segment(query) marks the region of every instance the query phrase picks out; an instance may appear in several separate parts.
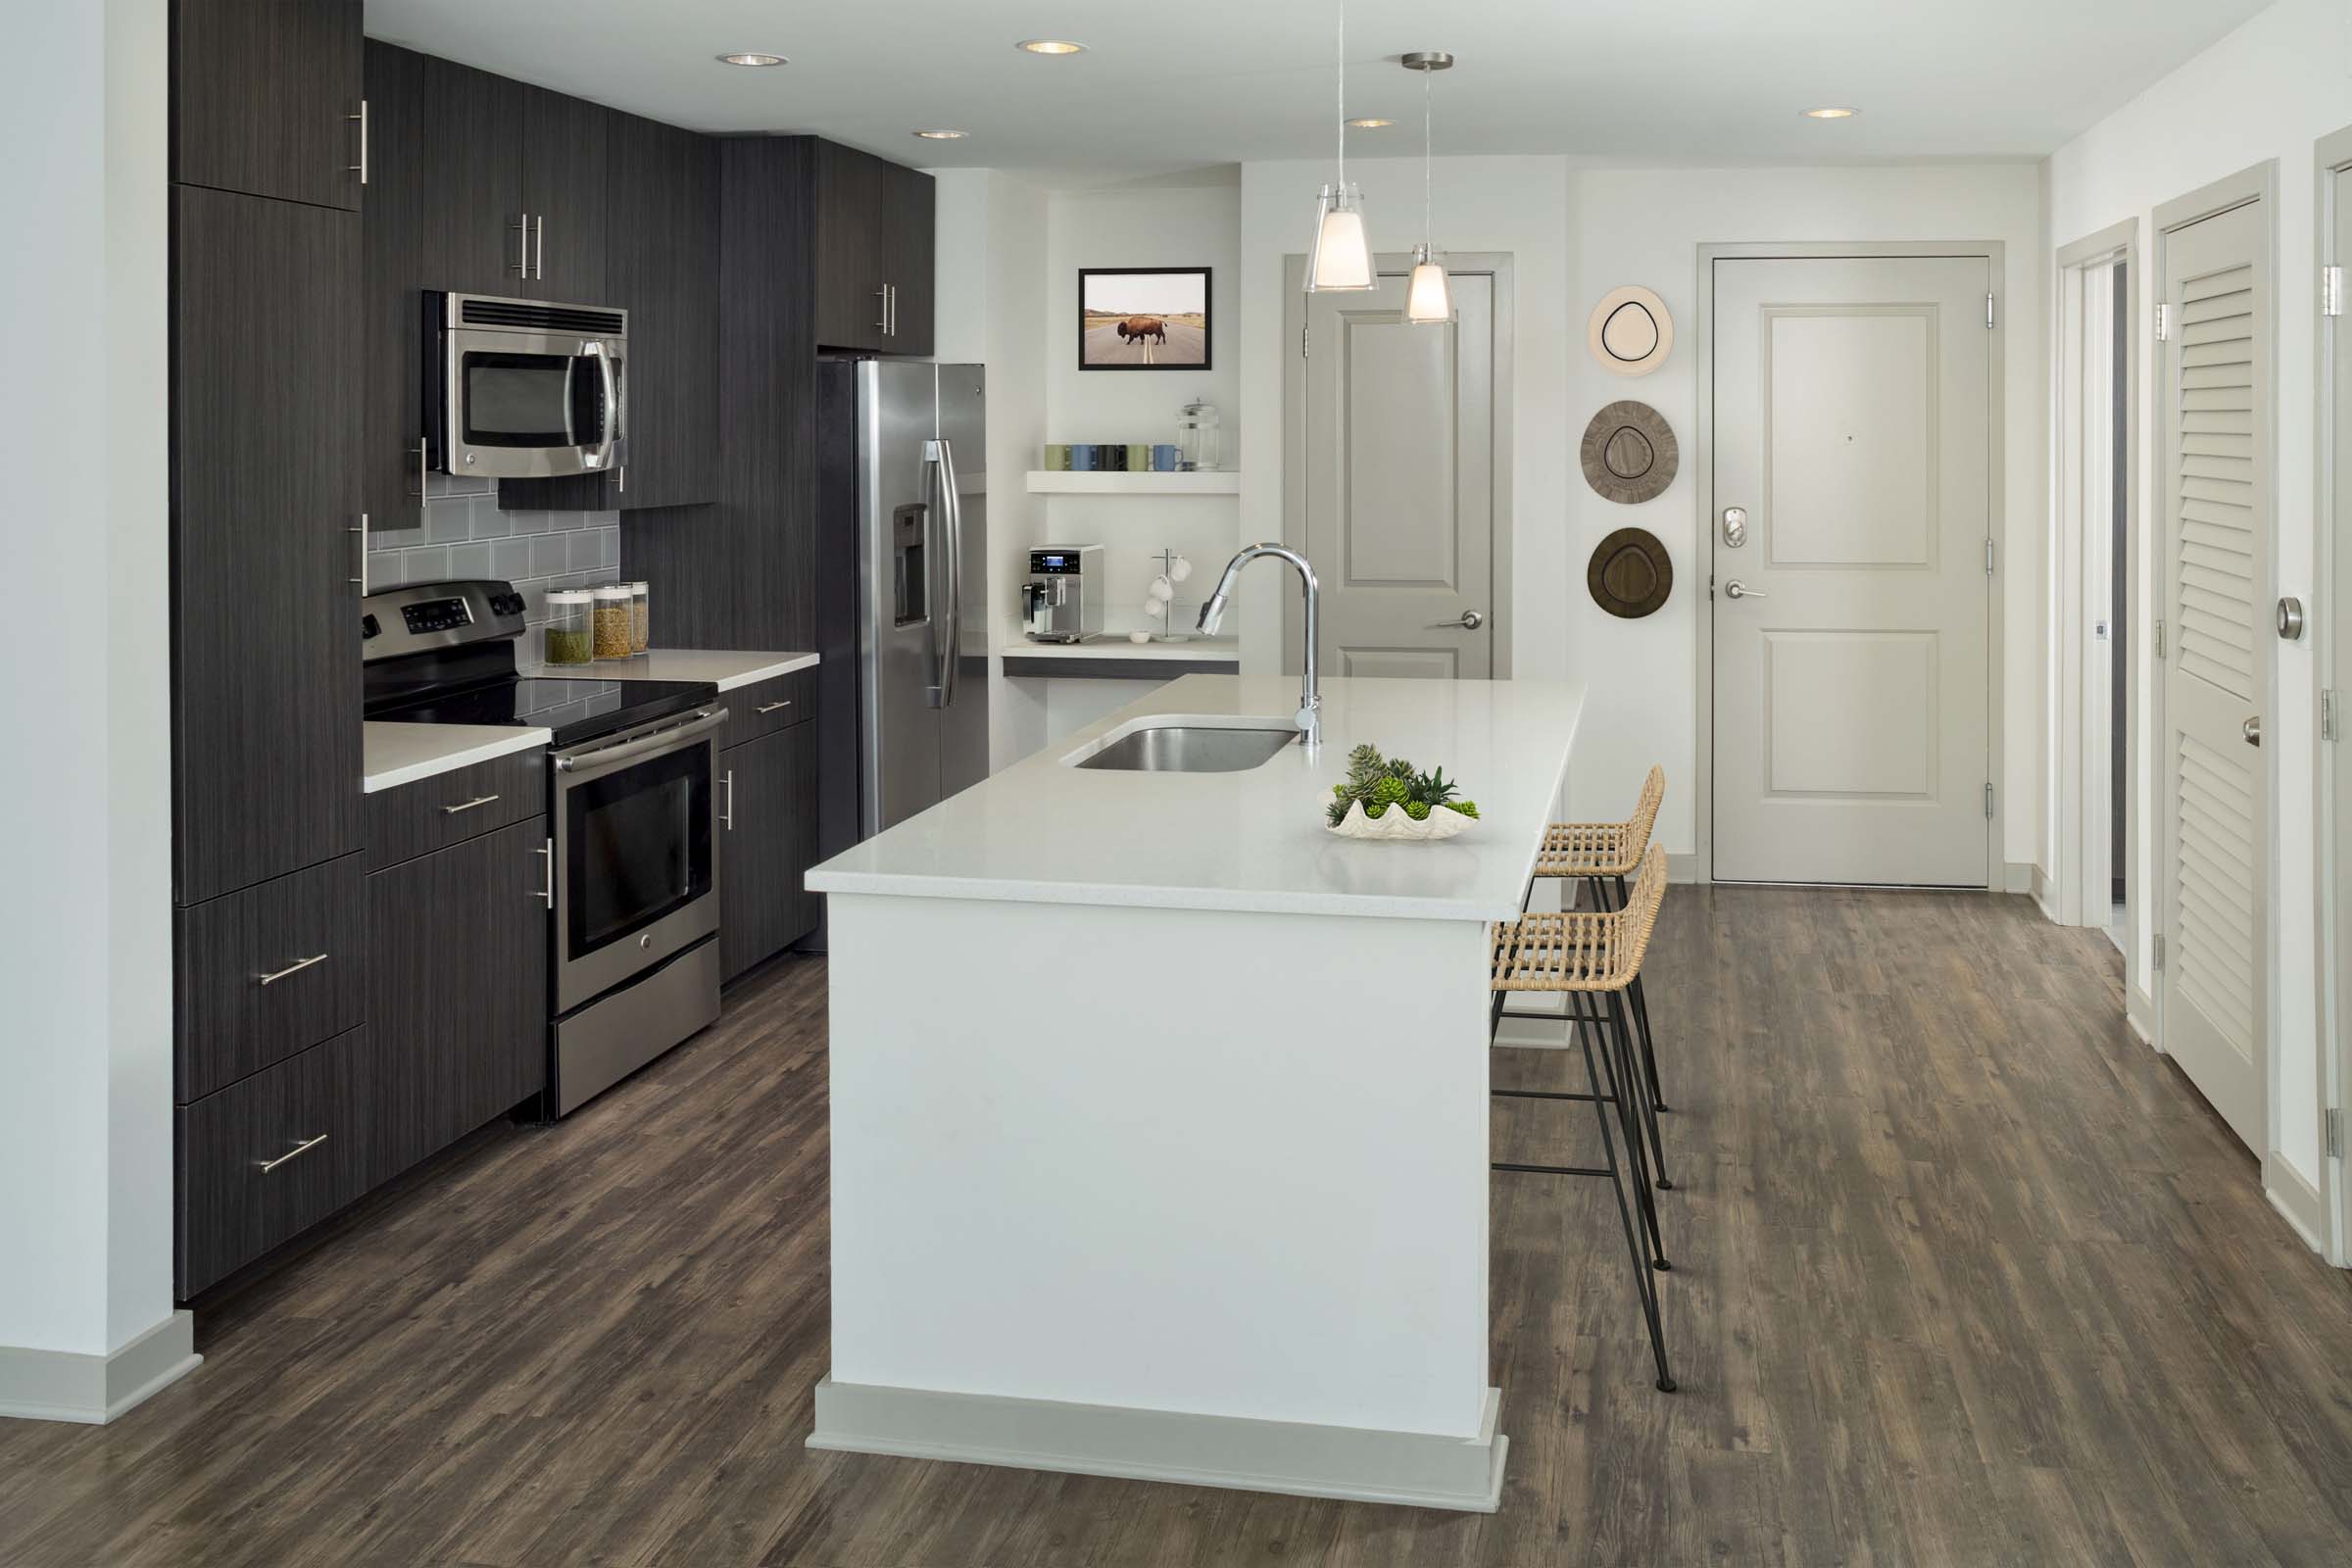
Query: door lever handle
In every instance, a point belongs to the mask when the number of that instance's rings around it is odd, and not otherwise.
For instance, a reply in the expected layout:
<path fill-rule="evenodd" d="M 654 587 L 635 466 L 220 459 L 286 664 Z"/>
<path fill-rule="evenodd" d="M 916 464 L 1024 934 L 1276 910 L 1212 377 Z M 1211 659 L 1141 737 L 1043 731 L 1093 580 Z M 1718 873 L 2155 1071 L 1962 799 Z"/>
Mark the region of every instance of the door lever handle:
<path fill-rule="evenodd" d="M 1464 611 L 1457 619 L 1435 623 L 1431 623 L 1427 629 L 1456 629 L 1477 630 L 1483 625 L 1484 617 L 1482 612 L 1474 609 Z"/>
<path fill-rule="evenodd" d="M 1751 597 L 1769 597 L 1765 592 L 1749 588 L 1738 579 L 1732 579 L 1725 584 L 1724 592 L 1727 598 L 1737 600 Z"/>
<path fill-rule="evenodd" d="M 2262 729 L 2260 715 L 2255 715 L 2247 717 L 2241 726 L 2241 734 L 2246 744 L 2259 748 L 2262 742 Z"/>

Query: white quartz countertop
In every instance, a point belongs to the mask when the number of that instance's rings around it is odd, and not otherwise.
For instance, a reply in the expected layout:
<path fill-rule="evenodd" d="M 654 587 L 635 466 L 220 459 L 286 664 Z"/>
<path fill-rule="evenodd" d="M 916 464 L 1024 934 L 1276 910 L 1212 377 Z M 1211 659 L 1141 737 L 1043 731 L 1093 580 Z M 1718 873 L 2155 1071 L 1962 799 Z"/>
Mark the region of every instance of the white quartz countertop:
<path fill-rule="evenodd" d="M 587 665 L 550 666 L 535 663 L 520 670 L 524 676 L 622 681 L 639 680 L 683 682 L 713 681 L 721 693 L 816 665 L 820 657 L 814 652 L 780 652 L 658 649 L 623 660 L 599 661 Z"/>
<path fill-rule="evenodd" d="M 1240 662 L 1239 638 L 1200 637 L 1181 643 L 1158 642 L 1136 644 L 1123 635 L 1108 635 L 1083 643 L 1039 643 L 1024 640 L 1005 644 L 998 650 L 1001 657 L 1085 660 L 1123 659 L 1142 661 L 1203 661 Z"/>
<path fill-rule="evenodd" d="M 519 752 L 546 748 L 553 738 L 550 729 L 384 721 L 364 722 L 364 793 L 373 793 Z"/>
<path fill-rule="evenodd" d="M 1585 696 L 1582 683 L 1327 678 L 1322 684 L 1323 744 L 1314 758 L 1294 744 L 1254 770 L 1193 774 L 1086 770 L 1062 764 L 1092 741 L 1146 715 L 1263 716 L 1273 727 L 1289 726 L 1299 696 L 1297 677 L 1187 674 L 1094 724 L 814 868 L 807 886 L 827 893 L 1486 921 L 1515 917 L 1574 743 Z M 1466 832 L 1440 845 L 1346 841 L 1327 831 L 1323 814 L 1351 748 L 1362 741 L 1457 780 L 1482 813 Z"/>

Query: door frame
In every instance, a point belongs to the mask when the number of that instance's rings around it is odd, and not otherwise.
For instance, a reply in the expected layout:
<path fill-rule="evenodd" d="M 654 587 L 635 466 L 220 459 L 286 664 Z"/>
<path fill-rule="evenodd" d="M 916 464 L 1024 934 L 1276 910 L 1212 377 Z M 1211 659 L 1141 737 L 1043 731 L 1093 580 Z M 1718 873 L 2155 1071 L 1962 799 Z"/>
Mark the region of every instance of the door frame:
<path fill-rule="evenodd" d="M 2335 755 L 2344 742 L 2326 740 L 2324 703 L 2333 685 L 2335 661 L 2352 649 L 2352 595 L 2338 590 L 2339 573 L 2352 572 L 2352 553 L 2337 545 L 2332 528 L 2341 486 L 2352 481 L 2345 463 L 2352 455 L 2335 451 L 2337 338 L 2326 316 L 2315 316 L 2315 532 L 2317 553 L 2313 588 L 2316 604 L 2307 610 L 2314 660 L 2313 702 L 2315 839 L 2320 872 L 2315 881 L 2315 931 L 2318 937 L 2315 1011 L 2321 1037 L 2317 1057 L 2316 1102 L 2321 1117 L 2318 1234 L 2325 1258 L 2338 1267 L 2352 1267 L 2352 1160 L 2327 1152 L 2326 1114 L 2345 1115 L 2347 1091 L 2352 1091 L 2352 977 L 2344 958 L 2352 933 L 2352 894 L 2336 891 L 2351 867 L 2335 817 L 2334 794 L 2343 763 Z M 2352 257 L 2336 251 L 2336 177 L 2352 170 L 2352 124 L 2315 141 L 2315 249 L 2318 267 L 2352 266 Z"/>
<path fill-rule="evenodd" d="M 1447 275 L 1489 275 L 1494 289 L 1493 344 L 1494 438 L 1492 486 L 1494 530 L 1490 556 L 1493 589 L 1489 626 L 1493 635 L 1490 679 L 1510 679 L 1512 672 L 1515 507 L 1513 489 L 1515 384 L 1512 252 L 1455 252 L 1445 257 Z M 1305 485 L 1308 465 L 1305 356 L 1287 352 L 1291 342 L 1303 342 L 1306 328 L 1305 256 L 1296 252 L 1285 256 L 1283 543 L 1303 552 L 1306 531 Z M 1377 253 L 1374 258 L 1375 277 L 1408 277 L 1415 262 L 1410 253 Z M 1291 673 L 1290 650 L 1300 617 L 1296 595 L 1285 595 L 1280 658 Z"/>
<path fill-rule="evenodd" d="M 1995 893 L 2006 889 L 2005 827 L 2011 808 L 2005 786 L 2005 685 L 2004 600 L 2009 571 L 2006 513 L 2005 350 L 2009 318 L 2004 241 L 1745 242 L 1701 243 L 1696 250 L 1695 318 L 1697 399 L 1693 460 L 1701 503 L 1693 564 L 1708 565 L 1706 598 L 1696 615 L 1696 725 L 1693 784 L 1696 839 L 1690 879 L 1700 883 L 1713 882 L 1713 733 L 1715 703 L 1712 657 L 1714 602 L 1713 567 L 1718 509 L 1713 462 L 1715 390 L 1713 269 L 1718 260 L 1961 258 L 1985 260 L 1994 307 L 1988 368 L 1988 534 L 1996 541 L 1995 570 L 1988 575 L 1987 679 L 1988 781 L 1995 786 L 1986 856 L 1986 889 Z"/>
<path fill-rule="evenodd" d="M 2137 219 L 2129 219 L 2058 248 L 2054 259 L 2058 339 L 2052 356 L 2057 467 L 2055 514 L 2059 567 L 2057 665 L 2059 705 L 2051 858 L 2059 899 L 2058 923 L 2104 926 L 2111 894 L 2093 885 L 2088 853 L 2093 844 L 2105 845 L 2114 825 L 2107 800 L 2108 771 L 2091 765 L 2102 759 L 2111 766 L 2110 709 L 2102 714 L 2092 698 L 2090 566 L 2095 553 L 2093 532 L 2068 480 L 2082 460 L 2081 381 L 2068 368 L 2082 319 L 2079 285 L 2082 273 L 2119 264 L 2126 268 L 2124 476 L 2127 677 L 2124 691 L 2126 899 L 2124 940 L 2127 1014 L 2152 1021 L 2152 1000 L 2140 987 L 2141 919 L 2146 908 L 2138 798 L 2142 745 L 2135 703 L 2147 656 L 2142 567 L 2139 387 L 2142 280 Z M 2071 564 L 2072 591 L 2063 587 Z"/>
<path fill-rule="evenodd" d="M 2279 581 L 2278 456 L 2278 160 L 2270 159 L 2208 183 L 2154 208 L 2151 224 L 2150 304 L 2170 298 L 2165 273 L 2172 232 L 2252 203 L 2263 203 L 2263 283 L 2269 288 L 2270 341 L 2267 363 L 2269 408 L 2256 473 L 2265 476 L 2271 513 L 2267 582 L 2256 588 L 2276 601 Z M 2258 1154 L 2263 1190 L 2298 1223 L 2317 1235 L 2321 1195 L 2278 1154 L 2280 993 L 2278 787 L 2278 746 L 2260 747 L 2266 824 L 2264 993 L 2262 1090 L 2263 1128 Z M 2151 863 L 2158 896 L 2151 920 L 2165 921 L 2171 831 L 2163 774 L 2157 770 L 2150 777 L 2154 813 Z M 2165 435 L 2156 426 L 2145 444 L 2153 547 L 2166 545 Z M 2134 325 L 2153 340 L 2148 388 L 2150 413 L 2161 416 L 2171 371 L 2172 344 L 2154 338 L 2153 308 L 2147 321 Z M 2168 662 L 2152 669 L 2150 757 L 2169 744 L 2166 691 Z M 2161 972 L 2151 972 L 2153 1048 L 2168 1056 L 2166 1022 L 2170 986 Z M 2266 717 L 2276 717 L 2279 689 L 2276 639 L 2258 656 L 2267 662 Z M 2168 608 L 2165 560 L 2151 557 L 2151 609 Z"/>

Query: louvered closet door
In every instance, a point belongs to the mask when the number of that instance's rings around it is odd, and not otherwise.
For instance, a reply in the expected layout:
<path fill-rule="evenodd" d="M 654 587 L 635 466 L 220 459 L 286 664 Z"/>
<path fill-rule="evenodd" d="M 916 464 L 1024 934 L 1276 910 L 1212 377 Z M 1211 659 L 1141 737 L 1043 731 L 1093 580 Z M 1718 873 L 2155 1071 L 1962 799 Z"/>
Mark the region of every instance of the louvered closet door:
<path fill-rule="evenodd" d="M 2270 555 L 2273 525 L 2269 466 L 2270 320 L 2267 211 L 2258 201 L 2205 219 L 2167 234 L 2164 284 L 2169 319 L 2160 395 L 2165 615 L 2159 766 L 2163 771 L 2163 968 L 2158 974 L 2160 1042 L 2252 1151 L 2266 1150 L 2268 788 L 2262 751 L 2254 741 L 2270 710 Z"/>

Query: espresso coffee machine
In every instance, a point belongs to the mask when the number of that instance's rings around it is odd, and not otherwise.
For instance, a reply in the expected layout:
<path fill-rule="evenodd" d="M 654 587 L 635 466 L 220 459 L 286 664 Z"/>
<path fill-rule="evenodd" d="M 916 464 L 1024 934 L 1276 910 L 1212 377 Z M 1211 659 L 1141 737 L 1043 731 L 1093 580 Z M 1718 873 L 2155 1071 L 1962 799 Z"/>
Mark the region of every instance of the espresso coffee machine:
<path fill-rule="evenodd" d="M 1106 589 L 1102 545 L 1046 545 L 1030 552 L 1028 579 L 1021 585 L 1024 633 L 1032 641 L 1047 643 L 1080 643 L 1102 635 L 1102 602 Z"/>

